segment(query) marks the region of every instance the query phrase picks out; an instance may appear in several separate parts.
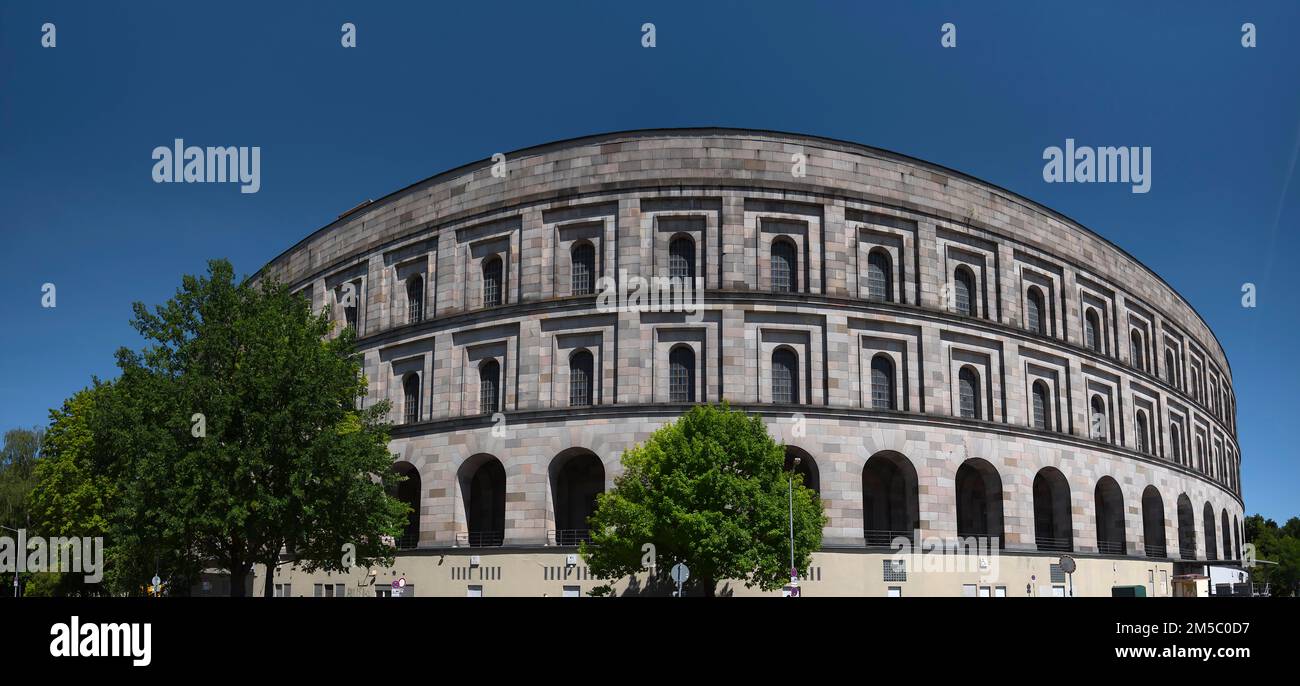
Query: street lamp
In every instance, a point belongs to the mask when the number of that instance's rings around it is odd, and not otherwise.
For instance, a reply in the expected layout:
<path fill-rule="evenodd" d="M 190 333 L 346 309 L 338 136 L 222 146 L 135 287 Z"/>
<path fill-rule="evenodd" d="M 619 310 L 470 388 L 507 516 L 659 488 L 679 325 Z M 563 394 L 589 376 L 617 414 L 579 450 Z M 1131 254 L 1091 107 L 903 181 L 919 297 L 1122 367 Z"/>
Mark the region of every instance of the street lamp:
<path fill-rule="evenodd" d="M 790 545 L 790 565 L 792 586 L 797 577 L 794 554 L 793 515 L 793 477 L 801 461 L 800 457 L 797 456 L 793 458 L 789 476 L 789 488 L 788 492 L 789 502 L 789 523 Z"/>
<path fill-rule="evenodd" d="M 15 564 L 14 571 L 14 597 L 16 600 L 19 596 L 19 576 L 17 563 Z M 12 531 L 17 534 L 22 534 L 20 530 L 1 525 L 0 528 L 8 531 Z M 16 551 L 16 555 L 24 555 L 26 551 Z"/>

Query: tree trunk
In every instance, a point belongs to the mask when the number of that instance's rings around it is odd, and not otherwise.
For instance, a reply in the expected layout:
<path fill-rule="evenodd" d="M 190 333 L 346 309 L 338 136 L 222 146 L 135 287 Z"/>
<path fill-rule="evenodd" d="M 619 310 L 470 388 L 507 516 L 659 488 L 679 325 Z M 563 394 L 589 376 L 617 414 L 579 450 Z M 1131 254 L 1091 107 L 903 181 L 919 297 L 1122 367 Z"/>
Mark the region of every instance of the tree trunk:
<path fill-rule="evenodd" d="M 704 597 L 709 598 L 716 597 L 716 583 L 710 578 L 701 578 L 700 583 Z"/>
<path fill-rule="evenodd" d="M 241 562 L 233 562 L 230 566 L 229 572 L 230 582 L 230 593 L 229 597 L 236 598 L 241 598 L 246 597 L 246 581 L 250 566 Z"/>
<path fill-rule="evenodd" d="M 266 573 L 264 582 L 263 597 L 266 598 L 270 598 L 274 597 L 273 573 L 276 565 L 277 564 L 274 561 L 266 563 Z"/>

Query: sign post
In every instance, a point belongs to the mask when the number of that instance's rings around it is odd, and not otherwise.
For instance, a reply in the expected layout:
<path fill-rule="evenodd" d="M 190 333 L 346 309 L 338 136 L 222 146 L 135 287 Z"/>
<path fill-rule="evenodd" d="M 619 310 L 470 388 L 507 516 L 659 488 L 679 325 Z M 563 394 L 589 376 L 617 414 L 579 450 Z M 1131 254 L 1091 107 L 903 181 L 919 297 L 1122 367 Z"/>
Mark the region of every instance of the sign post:
<path fill-rule="evenodd" d="M 689 577 L 689 568 L 683 563 L 679 562 L 672 567 L 670 571 L 671 577 L 677 586 L 677 597 L 682 597 L 682 585 Z"/>
<path fill-rule="evenodd" d="M 1076 565 L 1075 560 L 1069 555 L 1060 557 L 1059 565 L 1062 571 L 1063 571 L 1067 574 L 1069 581 L 1069 596 L 1074 597 L 1073 588 L 1073 583 L 1072 576 L 1076 569 Z"/>

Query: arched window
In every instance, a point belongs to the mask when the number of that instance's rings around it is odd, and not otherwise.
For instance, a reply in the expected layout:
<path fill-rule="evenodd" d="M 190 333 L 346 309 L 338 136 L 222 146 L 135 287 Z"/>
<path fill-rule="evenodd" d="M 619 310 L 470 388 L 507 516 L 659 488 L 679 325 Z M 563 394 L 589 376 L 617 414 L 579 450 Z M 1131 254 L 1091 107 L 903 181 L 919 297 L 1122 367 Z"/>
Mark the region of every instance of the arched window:
<path fill-rule="evenodd" d="M 997 471 L 989 462 L 979 458 L 969 458 L 958 468 L 955 481 L 958 537 L 996 537 L 1000 549 L 1004 541 L 1002 484 Z"/>
<path fill-rule="evenodd" d="M 887 546 L 898 536 L 915 542 L 914 532 L 920 527 L 918 478 L 915 469 L 909 460 L 901 454 L 889 450 L 874 455 L 866 462 L 863 472 L 863 498 L 864 536 L 867 546 Z"/>
<path fill-rule="evenodd" d="M 683 345 L 675 348 L 669 354 L 669 392 L 671 402 L 695 402 L 696 395 L 695 390 L 695 355 L 693 349 L 688 346 Z"/>
<path fill-rule="evenodd" d="M 1071 552 L 1073 548 L 1072 520 L 1068 482 L 1060 471 L 1052 467 L 1045 467 L 1036 474 L 1033 483 L 1033 504 L 1036 548 L 1041 551 Z"/>
<path fill-rule="evenodd" d="M 466 460 L 458 471 L 458 478 L 465 506 L 467 531 L 466 541 L 470 547 L 499 546 L 504 542 L 505 523 L 506 475 L 503 465 L 495 457 L 480 454 Z"/>
<path fill-rule="evenodd" d="M 695 276 L 695 245 L 693 240 L 686 236 L 677 236 L 670 241 L 669 252 L 669 277 L 683 279 L 689 284 L 693 284 Z"/>
<path fill-rule="evenodd" d="M 1196 442 L 1196 463 L 1195 468 L 1203 473 L 1207 471 L 1207 467 L 1205 459 L 1205 450 L 1204 441 L 1201 437 L 1197 437 Z"/>
<path fill-rule="evenodd" d="M 420 417 L 421 387 L 419 373 L 409 373 L 403 378 L 404 400 L 404 423 L 411 424 L 418 422 Z"/>
<path fill-rule="evenodd" d="M 570 406 L 588 406 L 592 404 L 593 392 L 593 354 L 585 349 L 575 353 L 570 357 L 569 366 Z"/>
<path fill-rule="evenodd" d="M 783 238 L 774 240 L 771 245 L 770 254 L 772 289 L 779 292 L 798 292 L 798 274 L 796 249 L 793 243 Z"/>
<path fill-rule="evenodd" d="M 1239 519 L 1234 514 L 1233 521 L 1233 529 L 1234 549 L 1235 555 L 1233 559 L 1241 560 L 1241 549 L 1240 544 L 1241 528 Z"/>
<path fill-rule="evenodd" d="M 1183 559 L 1196 559 L 1197 555 L 1196 546 L 1196 537 L 1193 507 L 1187 495 L 1183 494 L 1177 499 L 1178 522 L 1179 556 Z"/>
<path fill-rule="evenodd" d="M 491 414 L 500 411 L 500 364 L 494 360 L 490 360 L 481 365 L 479 372 L 480 389 L 480 414 Z"/>
<path fill-rule="evenodd" d="M 888 355 L 878 354 L 871 359 L 871 383 L 872 405 L 873 409 L 895 410 L 895 382 L 894 363 Z"/>
<path fill-rule="evenodd" d="M 800 402 L 799 385 L 798 360 L 796 355 L 791 349 L 782 347 L 774 351 L 771 358 L 772 376 L 772 403 L 796 404 Z"/>
<path fill-rule="evenodd" d="M 1098 481 L 1094 494 L 1095 501 L 1098 553 L 1117 555 L 1127 554 L 1124 514 L 1125 510 L 1121 489 L 1113 478 L 1105 476 Z"/>
<path fill-rule="evenodd" d="M 342 304 L 343 308 L 345 327 L 351 328 L 359 335 L 359 305 L 363 296 L 361 289 L 361 282 L 354 281 L 343 284 L 338 288 L 336 296 L 338 302 Z"/>
<path fill-rule="evenodd" d="M 1051 428 L 1049 424 L 1048 415 L 1050 405 L 1048 399 L 1049 390 L 1046 383 L 1041 380 L 1036 380 L 1032 386 L 1032 419 L 1034 428 L 1042 430 L 1048 430 Z"/>
<path fill-rule="evenodd" d="M 590 295 L 593 291 L 593 276 L 595 272 L 595 252 L 592 244 L 584 242 L 573 247 L 571 253 L 571 291 L 573 295 Z"/>
<path fill-rule="evenodd" d="M 495 307 L 501 305 L 503 300 L 503 271 L 502 260 L 498 257 L 494 256 L 483 262 L 482 271 L 483 307 Z"/>
<path fill-rule="evenodd" d="M 1166 350 L 1165 357 L 1165 374 L 1167 383 L 1173 386 L 1178 386 L 1178 370 L 1174 355 L 1172 350 Z"/>
<path fill-rule="evenodd" d="M 1095 309 L 1089 308 L 1086 313 L 1084 326 L 1085 342 L 1086 347 L 1098 353 L 1102 352 L 1102 340 L 1100 320 L 1098 315 Z"/>
<path fill-rule="evenodd" d="M 1142 334 L 1136 329 L 1131 331 L 1130 340 L 1130 363 L 1136 368 L 1143 371 L 1146 371 L 1145 347 L 1144 347 Z"/>
<path fill-rule="evenodd" d="M 973 368 L 968 366 L 960 368 L 959 377 L 959 412 L 961 417 L 975 419 L 982 417 L 981 408 L 980 387 L 979 376 Z"/>
<path fill-rule="evenodd" d="M 1139 409 L 1136 413 L 1135 429 L 1136 435 L 1136 448 L 1138 452 L 1150 454 L 1150 441 L 1148 421 L 1146 412 Z"/>
<path fill-rule="evenodd" d="M 1039 288 L 1032 286 L 1027 291 L 1027 302 L 1026 321 L 1028 329 L 1035 334 L 1046 335 L 1045 316 L 1046 309 L 1043 294 Z"/>
<path fill-rule="evenodd" d="M 687 235 L 678 235 L 669 242 L 669 276 L 672 281 L 672 299 L 674 303 L 686 303 L 690 301 L 695 284 L 696 274 L 696 250 L 694 240 Z"/>
<path fill-rule="evenodd" d="M 421 276 L 417 275 L 408 278 L 406 287 L 407 301 L 408 323 L 417 323 L 422 321 L 423 313 L 424 289 L 424 281 Z"/>
<path fill-rule="evenodd" d="M 420 526 L 420 508 L 421 481 L 419 472 L 412 464 L 405 462 L 398 462 L 393 465 L 393 469 L 399 476 L 404 477 L 396 486 L 391 495 L 401 501 L 409 507 L 408 520 L 403 532 L 396 542 L 396 547 L 400 550 L 414 549 L 418 546 Z"/>
<path fill-rule="evenodd" d="M 1206 559 L 1210 560 L 1214 560 L 1218 559 L 1218 540 L 1213 509 L 1210 503 L 1206 502 L 1203 509 L 1203 523 L 1205 539 Z"/>
<path fill-rule="evenodd" d="M 1093 439 L 1100 440 L 1106 440 L 1108 435 L 1108 424 L 1106 404 L 1100 395 L 1093 395 L 1090 404 L 1091 411 L 1090 424 L 1090 434 Z"/>
<path fill-rule="evenodd" d="M 891 259 L 888 253 L 881 249 L 874 249 L 868 255 L 868 271 L 867 275 L 868 297 L 873 300 L 889 302 L 893 302 L 892 270 Z"/>
<path fill-rule="evenodd" d="M 1228 560 L 1234 559 L 1232 552 L 1232 540 L 1229 516 L 1225 508 L 1221 513 L 1221 527 L 1223 541 L 1222 545 L 1223 559 Z"/>
<path fill-rule="evenodd" d="M 583 542 L 591 542 L 589 520 L 596 508 L 598 496 L 604 492 L 605 474 L 603 464 L 594 454 L 582 449 L 570 449 L 556 456 L 549 468 L 555 519 L 554 544 L 562 546 L 576 546 Z"/>
<path fill-rule="evenodd" d="M 1193 399 L 1199 402 L 1200 400 L 1199 376 L 1197 371 L 1194 367 L 1190 370 L 1189 378 L 1190 393 Z"/>
<path fill-rule="evenodd" d="M 815 460 L 805 451 L 795 446 L 786 445 L 785 453 L 784 471 L 789 472 L 802 476 L 804 486 L 820 494 L 819 473 Z"/>
<path fill-rule="evenodd" d="M 1175 463 L 1184 464 L 1183 445 L 1182 447 L 1181 430 L 1177 424 L 1170 424 L 1170 438 L 1172 446 L 1172 451 Z"/>
<path fill-rule="evenodd" d="M 1145 552 L 1148 557 L 1161 558 L 1167 557 L 1167 552 L 1165 530 L 1165 519 L 1162 498 L 1158 490 L 1153 486 L 1149 486 L 1144 490 L 1142 498 L 1143 532 Z"/>
<path fill-rule="evenodd" d="M 967 266 L 958 266 L 954 274 L 954 302 L 956 311 L 967 316 L 977 316 L 978 312 L 977 303 L 977 294 L 974 275 Z"/>

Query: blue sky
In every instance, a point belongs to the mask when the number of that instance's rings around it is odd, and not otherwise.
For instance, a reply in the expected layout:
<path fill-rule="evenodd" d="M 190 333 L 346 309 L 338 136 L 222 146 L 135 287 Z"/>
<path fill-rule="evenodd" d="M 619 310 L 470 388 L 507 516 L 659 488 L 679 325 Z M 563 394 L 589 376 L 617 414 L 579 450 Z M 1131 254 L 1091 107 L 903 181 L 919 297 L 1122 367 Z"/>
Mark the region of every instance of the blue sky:
<path fill-rule="evenodd" d="M 1015 191 L 1075 218 L 1145 262 L 1187 298 L 1216 332 L 1229 357 L 1237 390 L 1246 508 L 1280 520 L 1300 513 L 1300 462 L 1296 458 L 1299 304 L 1286 287 L 1299 246 L 1300 182 L 1293 179 L 1300 133 L 1300 3 L 1230 3 L 909 3 L 613 2 L 454 3 L 317 2 L 279 3 L 29 2 L 0 3 L 0 360 L 0 428 L 45 424 L 48 411 L 95 376 L 113 377 L 115 348 L 140 345 L 129 325 L 131 302 L 160 303 L 211 257 L 225 256 L 247 274 L 345 210 L 451 167 L 533 144 L 616 129 L 713 125 L 795 131 L 866 143 L 946 165 Z M 199 145 L 262 146 L 261 191 L 242 195 L 234 184 L 153 184 L 151 150 L 178 137 Z M 1117 184 L 1045 184 L 1042 150 L 1070 138 L 1087 145 L 1152 146 L 1152 189 L 1143 195 Z M 350 21 L 359 29 L 356 50 L 339 46 L 340 24 Z M 1258 48 L 1242 48 L 1240 26 L 1249 20 L 1258 28 Z M 42 49 L 40 26 L 48 20 L 57 26 L 57 48 Z M 957 49 L 938 46 L 943 22 L 957 24 Z M 1240 307 L 1244 282 L 1257 284 L 1258 308 Z M 41 285 L 57 285 L 57 308 L 41 308 Z M 642 23 L 656 24 L 657 48 L 641 48 Z"/>

